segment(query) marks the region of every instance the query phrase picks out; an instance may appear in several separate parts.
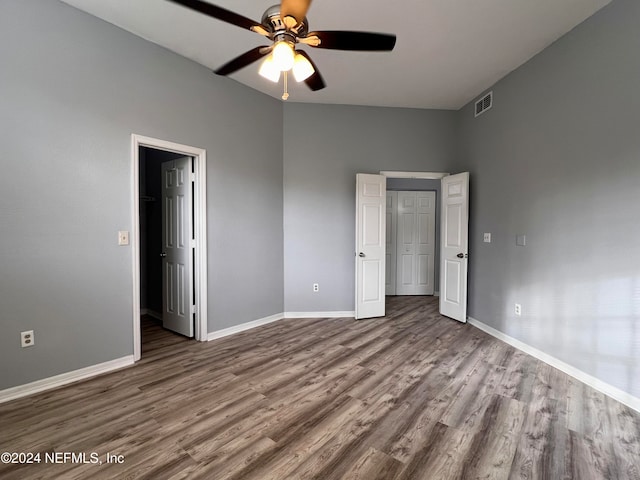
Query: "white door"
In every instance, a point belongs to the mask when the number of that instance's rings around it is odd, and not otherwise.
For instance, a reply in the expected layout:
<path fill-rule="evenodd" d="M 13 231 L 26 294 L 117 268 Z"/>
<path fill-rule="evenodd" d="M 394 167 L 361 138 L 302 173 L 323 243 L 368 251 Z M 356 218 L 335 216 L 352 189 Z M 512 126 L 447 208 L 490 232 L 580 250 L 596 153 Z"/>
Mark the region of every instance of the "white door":
<path fill-rule="evenodd" d="M 435 211 L 436 193 L 431 191 L 400 191 L 398 195 L 398 209 L 397 222 L 398 222 L 396 291 L 397 295 L 434 295 L 435 257 Z"/>
<path fill-rule="evenodd" d="M 386 195 L 387 199 L 386 208 L 386 226 L 385 271 L 385 291 L 386 295 L 396 295 L 396 253 L 397 225 L 397 207 L 398 191 L 387 191 Z"/>
<path fill-rule="evenodd" d="M 440 305 L 440 313 L 461 322 L 466 322 L 468 254 L 468 205 L 469 173 L 466 172 L 442 178 L 441 256 Z"/>
<path fill-rule="evenodd" d="M 192 183 L 193 185 L 192 160 L 189 156 L 162 163 L 162 213 L 163 275 L 163 327 L 189 337 L 194 337 L 193 304 L 193 246 Z"/>
<path fill-rule="evenodd" d="M 386 198 L 386 179 L 383 175 L 357 174 L 356 183 L 356 286 L 355 319 L 385 316 L 385 230 L 386 216 L 385 212 Z"/>

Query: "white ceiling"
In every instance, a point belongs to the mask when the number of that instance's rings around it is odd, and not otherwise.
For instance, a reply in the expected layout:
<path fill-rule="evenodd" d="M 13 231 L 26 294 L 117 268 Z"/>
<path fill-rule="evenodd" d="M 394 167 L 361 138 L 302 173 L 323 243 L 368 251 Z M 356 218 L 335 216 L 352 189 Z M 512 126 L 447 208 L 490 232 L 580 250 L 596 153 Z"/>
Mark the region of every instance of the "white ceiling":
<path fill-rule="evenodd" d="M 303 84 L 290 83 L 290 102 L 303 102 L 446 109 L 458 109 L 611 1 L 607 0 L 408 0 L 401 2 L 373 0 L 315 0 L 307 14 L 311 30 L 357 30 L 396 33 L 398 43 L 391 53 L 353 52 L 304 48 L 313 58 L 327 84 L 324 90 L 312 92 Z M 242 53 L 258 45 L 266 45 L 264 37 L 195 12 L 165 0 L 63 0 L 64 2 L 193 60 L 213 70 Z M 282 95 L 282 83 L 274 84 L 257 75 L 260 61 L 230 76 L 235 80 L 276 98 Z M 278 0 L 215 0 L 216 4 L 259 22 L 265 9 Z"/>

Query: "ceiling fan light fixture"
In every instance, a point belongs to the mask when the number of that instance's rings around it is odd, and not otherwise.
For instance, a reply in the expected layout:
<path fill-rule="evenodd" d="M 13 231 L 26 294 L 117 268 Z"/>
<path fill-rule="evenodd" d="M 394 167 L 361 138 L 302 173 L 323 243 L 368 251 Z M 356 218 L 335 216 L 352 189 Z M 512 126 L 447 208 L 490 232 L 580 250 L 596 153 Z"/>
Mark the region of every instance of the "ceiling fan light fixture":
<path fill-rule="evenodd" d="M 262 63 L 260 68 L 259 73 L 262 77 L 275 83 L 279 82 L 280 74 L 280 70 L 277 66 L 274 60 L 272 55 L 268 55 Z"/>
<path fill-rule="evenodd" d="M 294 63 L 294 50 L 292 45 L 288 42 L 283 40 L 284 41 L 278 41 L 275 45 L 272 52 L 273 60 L 280 71 L 284 72 L 289 70 L 293 67 Z"/>
<path fill-rule="evenodd" d="M 293 69 L 292 73 L 298 82 L 303 81 L 314 92 L 325 88 L 325 82 L 311 59 L 303 49 L 296 53 L 295 46 L 299 43 L 312 47 L 333 50 L 364 51 L 392 51 L 396 43 L 396 35 L 372 32 L 340 30 L 336 31 L 309 31 L 309 24 L 306 15 L 313 0 L 283 0 L 267 9 L 259 22 L 213 4 L 208 0 L 167 0 L 197 12 L 232 25 L 255 32 L 269 39 L 271 44 L 256 47 L 238 56 L 214 71 L 218 75 L 227 76 L 264 58 L 259 70 L 261 76 L 273 82 L 279 82 L 280 74 L 284 71 L 284 99 L 288 98 L 287 87 L 288 72 Z"/>
<path fill-rule="evenodd" d="M 315 71 L 315 70 L 310 61 L 303 55 L 297 52 L 295 55 L 294 63 L 292 68 L 294 77 L 297 82 L 301 82 L 305 80 L 311 76 Z"/>

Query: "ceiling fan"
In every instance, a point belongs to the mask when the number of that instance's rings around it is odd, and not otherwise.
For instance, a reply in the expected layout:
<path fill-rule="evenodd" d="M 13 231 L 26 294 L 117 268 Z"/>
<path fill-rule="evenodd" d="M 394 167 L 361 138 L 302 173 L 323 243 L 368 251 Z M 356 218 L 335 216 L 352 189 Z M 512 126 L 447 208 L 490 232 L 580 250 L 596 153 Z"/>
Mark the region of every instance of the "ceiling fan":
<path fill-rule="evenodd" d="M 265 11 L 260 23 L 238 14 L 201 0 L 168 0 L 217 19 L 257 33 L 271 40 L 271 44 L 254 48 L 235 58 L 216 70 L 216 74 L 225 76 L 235 72 L 265 57 L 259 69 L 259 74 L 265 78 L 278 83 L 282 72 L 284 76 L 284 100 L 288 99 L 287 84 L 287 73 L 291 70 L 296 81 L 303 81 L 313 92 L 325 88 L 325 83 L 317 67 L 305 51 L 296 49 L 297 43 L 317 48 L 357 51 L 392 51 L 396 42 L 396 35 L 380 33 L 353 31 L 310 31 L 306 15 L 312 0 L 281 0 L 281 4 L 272 6 Z"/>

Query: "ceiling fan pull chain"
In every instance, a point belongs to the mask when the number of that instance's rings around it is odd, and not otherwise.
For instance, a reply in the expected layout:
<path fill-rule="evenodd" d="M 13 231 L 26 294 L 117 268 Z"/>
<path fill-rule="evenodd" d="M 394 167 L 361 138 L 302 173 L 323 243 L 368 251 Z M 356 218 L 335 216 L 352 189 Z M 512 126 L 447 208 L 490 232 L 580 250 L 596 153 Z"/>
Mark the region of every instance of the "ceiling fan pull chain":
<path fill-rule="evenodd" d="M 288 72 L 286 71 L 283 72 L 284 82 L 284 91 L 282 97 L 282 99 L 286 101 L 289 97 L 288 88 Z"/>

